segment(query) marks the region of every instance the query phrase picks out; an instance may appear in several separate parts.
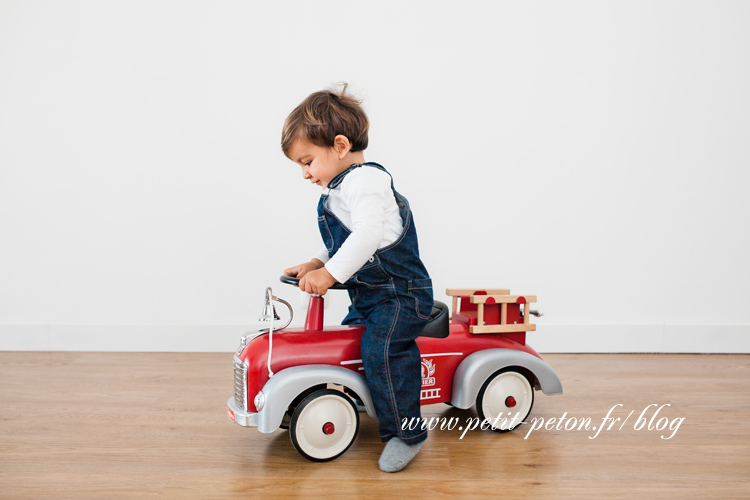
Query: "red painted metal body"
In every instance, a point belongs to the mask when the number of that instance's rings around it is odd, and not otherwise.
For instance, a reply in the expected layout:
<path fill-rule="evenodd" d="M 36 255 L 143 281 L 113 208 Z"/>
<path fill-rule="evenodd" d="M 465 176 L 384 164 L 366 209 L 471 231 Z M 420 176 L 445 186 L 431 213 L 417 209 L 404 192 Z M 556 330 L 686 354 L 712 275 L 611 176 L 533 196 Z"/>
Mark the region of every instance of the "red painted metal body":
<path fill-rule="evenodd" d="M 341 367 L 364 375 L 359 343 L 365 326 L 330 326 L 322 328 L 323 314 L 322 297 L 312 297 L 305 328 L 284 329 L 273 333 L 273 350 L 271 364 L 272 372 L 277 373 L 286 368 L 303 365 L 326 364 Z M 471 312 L 462 311 L 463 315 L 456 313 L 450 324 L 450 335 L 444 338 L 419 337 L 417 341 L 422 359 L 422 405 L 450 402 L 454 374 L 461 361 L 474 352 L 495 348 L 504 348 L 522 351 L 542 359 L 537 352 L 525 343 L 525 333 L 482 334 L 478 335 L 469 333 L 468 325 L 472 323 Z M 268 380 L 267 360 L 268 352 L 268 334 L 263 334 L 250 341 L 239 355 L 240 359 L 247 364 L 247 395 L 249 402 L 260 391 Z M 511 303 L 508 307 L 508 319 L 510 323 L 519 320 L 519 306 Z M 489 308 L 485 305 L 485 317 Z"/>

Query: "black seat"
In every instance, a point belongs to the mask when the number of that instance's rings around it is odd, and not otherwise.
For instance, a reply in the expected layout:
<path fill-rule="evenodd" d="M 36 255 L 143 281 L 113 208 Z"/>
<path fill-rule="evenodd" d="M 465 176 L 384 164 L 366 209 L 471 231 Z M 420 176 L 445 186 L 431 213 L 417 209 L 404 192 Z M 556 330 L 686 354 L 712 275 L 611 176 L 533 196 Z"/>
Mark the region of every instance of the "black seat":
<path fill-rule="evenodd" d="M 447 305 L 439 301 L 435 301 L 430 315 L 430 319 L 420 336 L 438 338 L 446 338 L 449 334 L 449 309 Z"/>

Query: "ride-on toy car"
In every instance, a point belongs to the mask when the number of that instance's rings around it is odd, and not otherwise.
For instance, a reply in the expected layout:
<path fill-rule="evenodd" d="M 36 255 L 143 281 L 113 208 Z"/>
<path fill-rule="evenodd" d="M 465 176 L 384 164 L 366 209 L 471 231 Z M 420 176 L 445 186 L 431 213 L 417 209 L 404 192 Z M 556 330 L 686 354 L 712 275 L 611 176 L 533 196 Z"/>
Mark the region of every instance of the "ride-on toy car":
<path fill-rule="evenodd" d="M 242 426 L 256 426 L 260 432 L 269 433 L 279 428 L 288 429 L 294 447 L 303 456 L 314 461 L 332 460 L 345 452 L 353 442 L 358 432 L 360 411 L 376 418 L 361 359 L 360 341 L 365 325 L 323 326 L 323 297 L 315 294 L 310 297 L 305 327 L 286 329 L 291 322 L 293 312 L 289 303 L 273 295 L 268 287 L 262 319 L 268 322 L 269 327 L 244 335 L 234 358 L 234 395 L 228 401 L 228 413 L 231 420 Z M 421 355 L 422 380 L 421 405 L 448 403 L 459 409 L 467 409 L 475 404 L 480 418 L 494 423 L 493 431 L 510 431 L 529 416 L 534 400 L 534 390 L 541 390 L 548 395 L 562 394 L 562 386 L 556 373 L 525 341 L 526 332 L 535 330 L 536 326 L 529 321 L 531 315 L 540 315 L 528 308 L 537 297 L 526 295 L 510 295 L 509 289 L 448 289 L 446 293 L 453 298 L 451 318 L 446 305 L 436 300 L 429 323 L 417 341 Z M 274 320 L 279 320 L 272 302 L 284 303 L 289 309 L 290 318 L 284 326 L 274 330 Z M 298 278 L 282 276 L 281 282 L 297 285 Z M 332 289 L 343 289 L 346 285 L 336 284 Z"/>

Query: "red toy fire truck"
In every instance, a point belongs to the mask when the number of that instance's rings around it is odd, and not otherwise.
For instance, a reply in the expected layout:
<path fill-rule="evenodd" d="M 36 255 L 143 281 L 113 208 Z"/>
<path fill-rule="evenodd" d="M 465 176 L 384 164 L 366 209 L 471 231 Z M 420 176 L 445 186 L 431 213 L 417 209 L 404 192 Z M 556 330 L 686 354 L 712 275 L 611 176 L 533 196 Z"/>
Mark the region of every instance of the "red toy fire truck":
<path fill-rule="evenodd" d="M 239 425 L 258 428 L 260 432 L 269 433 L 279 428 L 288 429 L 294 447 L 303 456 L 314 461 L 328 461 L 340 456 L 351 446 L 358 432 L 360 411 L 376 418 L 361 359 L 360 341 L 365 325 L 331 326 L 323 327 L 323 296 L 311 295 L 304 328 L 286 328 L 291 322 L 293 312 L 289 303 L 273 295 L 268 287 L 262 319 L 268 322 L 269 327 L 245 335 L 234 357 L 234 395 L 228 401 L 229 418 Z M 501 432 L 512 430 L 528 417 L 534 401 L 534 390 L 541 390 L 548 395 L 562 394 L 562 386 L 555 372 L 525 340 L 526 332 L 535 330 L 537 325 L 530 323 L 530 316 L 540 314 L 528 308 L 537 298 L 530 295 L 510 295 L 509 289 L 448 289 L 446 293 L 453 300 L 451 317 L 447 305 L 436 301 L 427 327 L 417 340 L 422 360 L 422 405 L 448 403 L 459 409 L 467 409 L 475 404 L 480 418 L 497 424 L 492 429 Z M 282 303 L 289 308 L 290 318 L 284 326 L 274 330 L 274 320 L 279 320 L 272 302 Z M 281 282 L 297 285 L 297 278 L 282 275 Z M 339 283 L 333 289 L 347 288 Z M 507 414 L 517 418 L 500 418 Z"/>

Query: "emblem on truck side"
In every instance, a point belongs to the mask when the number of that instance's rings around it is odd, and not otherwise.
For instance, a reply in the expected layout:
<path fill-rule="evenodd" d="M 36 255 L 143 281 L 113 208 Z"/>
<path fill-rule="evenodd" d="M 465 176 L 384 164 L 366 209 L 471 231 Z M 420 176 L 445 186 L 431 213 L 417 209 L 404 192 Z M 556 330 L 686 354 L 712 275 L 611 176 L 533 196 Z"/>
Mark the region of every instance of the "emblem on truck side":
<path fill-rule="evenodd" d="M 422 387 L 435 385 L 435 379 L 433 376 L 436 369 L 433 363 L 433 359 L 423 359 L 421 363 L 421 367 Z"/>

